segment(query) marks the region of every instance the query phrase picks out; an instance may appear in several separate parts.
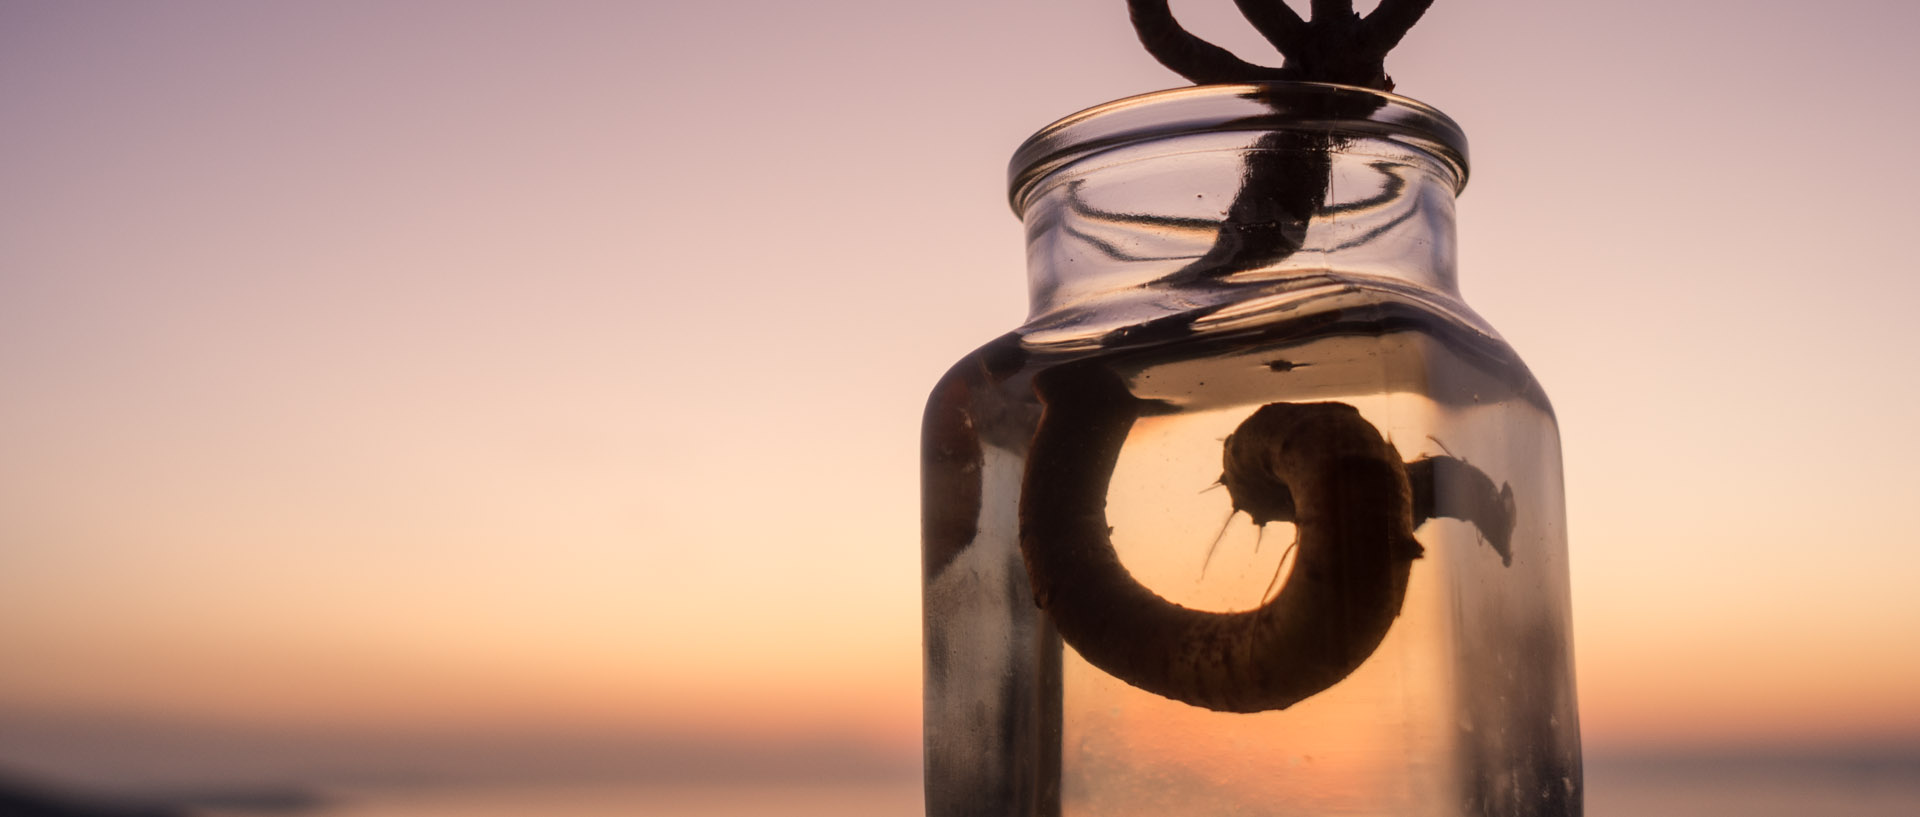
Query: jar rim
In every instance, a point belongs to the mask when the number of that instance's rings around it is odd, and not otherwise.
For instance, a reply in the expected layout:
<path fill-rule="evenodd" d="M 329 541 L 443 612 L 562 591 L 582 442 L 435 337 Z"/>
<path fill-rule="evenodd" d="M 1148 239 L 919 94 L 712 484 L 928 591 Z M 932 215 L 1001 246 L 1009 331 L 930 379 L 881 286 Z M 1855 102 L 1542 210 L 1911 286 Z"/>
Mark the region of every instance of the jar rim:
<path fill-rule="evenodd" d="M 1459 124 L 1438 109 L 1411 98 L 1372 89 L 1327 83 L 1274 82 L 1191 86 L 1148 93 L 1104 103 L 1064 117 L 1034 133 L 1015 150 L 1008 169 L 1009 201 L 1016 214 L 1023 214 L 1026 196 L 1041 179 L 1079 158 L 1127 144 L 1205 132 L 1295 130 L 1307 129 L 1393 139 L 1424 149 L 1455 170 L 1455 193 L 1464 188 L 1468 176 L 1467 139 Z"/>

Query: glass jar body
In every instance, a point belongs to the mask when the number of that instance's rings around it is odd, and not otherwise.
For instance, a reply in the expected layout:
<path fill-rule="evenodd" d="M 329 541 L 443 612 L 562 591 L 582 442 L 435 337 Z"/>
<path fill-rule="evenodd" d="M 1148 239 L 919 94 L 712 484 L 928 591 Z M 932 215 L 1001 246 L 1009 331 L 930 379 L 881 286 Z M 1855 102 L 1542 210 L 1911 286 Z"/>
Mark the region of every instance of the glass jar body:
<path fill-rule="evenodd" d="M 1027 223 L 1034 311 L 1025 325 L 964 359 L 933 390 L 924 431 L 927 790 L 929 815 L 1566 815 L 1580 812 L 1579 755 L 1571 670 L 1564 516 L 1556 424 L 1541 389 L 1508 346 L 1458 299 L 1453 278 L 1452 203 L 1465 172 L 1464 143 L 1443 115 L 1401 98 L 1333 85 L 1213 86 L 1132 99 L 1064 120 L 1033 138 L 1015 159 L 1015 205 Z"/>

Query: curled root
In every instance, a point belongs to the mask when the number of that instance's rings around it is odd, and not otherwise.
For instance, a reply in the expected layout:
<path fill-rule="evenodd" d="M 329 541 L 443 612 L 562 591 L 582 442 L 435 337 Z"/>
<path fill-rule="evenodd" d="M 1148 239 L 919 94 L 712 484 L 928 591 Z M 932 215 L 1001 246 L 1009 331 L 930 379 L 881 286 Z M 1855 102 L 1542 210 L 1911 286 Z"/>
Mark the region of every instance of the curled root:
<path fill-rule="evenodd" d="M 1218 711 L 1253 712 L 1285 708 L 1342 681 L 1373 653 L 1402 609 L 1413 560 L 1424 554 L 1412 531 L 1437 515 L 1473 523 L 1504 563 L 1510 564 L 1515 513 L 1512 490 L 1456 457 L 1426 457 L 1404 465 L 1396 448 L 1351 405 L 1335 402 L 1269 404 L 1255 411 L 1224 442 L 1222 479 L 1236 511 L 1247 513 L 1257 525 L 1283 520 L 1296 525 L 1296 563 L 1280 592 L 1253 610 L 1225 614 L 1191 609 L 1167 600 L 1136 581 L 1117 558 L 1105 512 L 1108 485 L 1130 428 L 1148 403 L 1131 396 L 1118 376 L 1096 363 L 1079 361 L 1049 369 L 1034 379 L 1044 411 L 1029 454 L 1020 508 L 1020 545 L 1037 604 L 1049 614 L 1062 638 L 1090 663 L 1127 683 L 1162 696 Z"/>
<path fill-rule="evenodd" d="M 1377 648 L 1402 606 L 1412 563 L 1423 551 L 1413 536 L 1413 491 L 1396 450 L 1352 407 L 1342 403 L 1270 404 L 1253 413 L 1225 442 L 1225 483 L 1236 506 L 1259 522 L 1292 519 L 1299 539 L 1295 567 L 1278 595 L 1256 609 L 1229 614 L 1195 610 L 1168 601 L 1137 582 L 1119 561 L 1105 517 L 1105 494 L 1122 445 L 1145 403 L 1129 395 L 1118 377 L 1095 363 L 1073 363 L 1043 372 L 1034 382 L 1045 410 L 1030 452 L 1020 510 L 1020 543 L 1038 605 L 1049 613 L 1061 637 L 1093 665 L 1141 689 L 1208 709 L 1237 712 L 1283 709 L 1346 678 Z"/>

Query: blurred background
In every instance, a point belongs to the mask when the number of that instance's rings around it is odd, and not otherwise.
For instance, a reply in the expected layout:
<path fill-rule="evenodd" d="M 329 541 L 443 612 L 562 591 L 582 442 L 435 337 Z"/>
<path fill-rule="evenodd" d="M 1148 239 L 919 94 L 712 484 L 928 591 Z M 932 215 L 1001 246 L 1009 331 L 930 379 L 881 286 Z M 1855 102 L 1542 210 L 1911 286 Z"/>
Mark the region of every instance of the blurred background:
<path fill-rule="evenodd" d="M 953 360 L 1024 318 L 1023 235 L 1005 203 L 1004 162 L 1026 134 L 1081 107 L 1183 83 L 1138 48 L 1121 0 L 620 2 L 0 3 L 0 788 L 221 809 L 310 807 L 316 814 L 919 814 L 918 423 L 926 390 Z M 1459 119 L 1473 143 L 1473 180 L 1461 200 L 1462 284 L 1468 298 L 1526 357 L 1558 407 L 1567 462 L 1579 687 L 1592 814 L 1918 814 L 1920 804 L 1920 538 L 1912 529 L 1920 285 L 1912 242 L 1920 166 L 1911 156 L 1920 7 L 1894 0 L 1553 3 L 1441 0 L 1388 61 L 1402 91 Z M 1263 63 L 1271 53 L 1226 0 L 1180 0 L 1173 10 L 1194 31 Z"/>

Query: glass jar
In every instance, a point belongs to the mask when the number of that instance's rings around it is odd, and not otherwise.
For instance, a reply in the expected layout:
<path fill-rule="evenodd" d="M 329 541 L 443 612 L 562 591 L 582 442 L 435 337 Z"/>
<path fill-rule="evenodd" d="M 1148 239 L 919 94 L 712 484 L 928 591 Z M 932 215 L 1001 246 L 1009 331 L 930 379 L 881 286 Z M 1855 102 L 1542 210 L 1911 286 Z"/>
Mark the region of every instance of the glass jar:
<path fill-rule="evenodd" d="M 1018 149 L 1011 167 L 1011 203 L 1026 225 L 1032 310 L 1026 324 L 961 360 L 933 389 L 923 431 L 926 786 L 929 816 L 993 815 L 1572 815 L 1581 812 L 1581 769 L 1573 683 L 1561 464 L 1555 420 L 1544 393 L 1518 357 L 1460 298 L 1455 277 L 1454 202 L 1467 174 L 1465 136 L 1444 113 L 1404 97 L 1340 85 L 1282 83 L 1191 87 L 1109 103 L 1047 126 Z"/>

